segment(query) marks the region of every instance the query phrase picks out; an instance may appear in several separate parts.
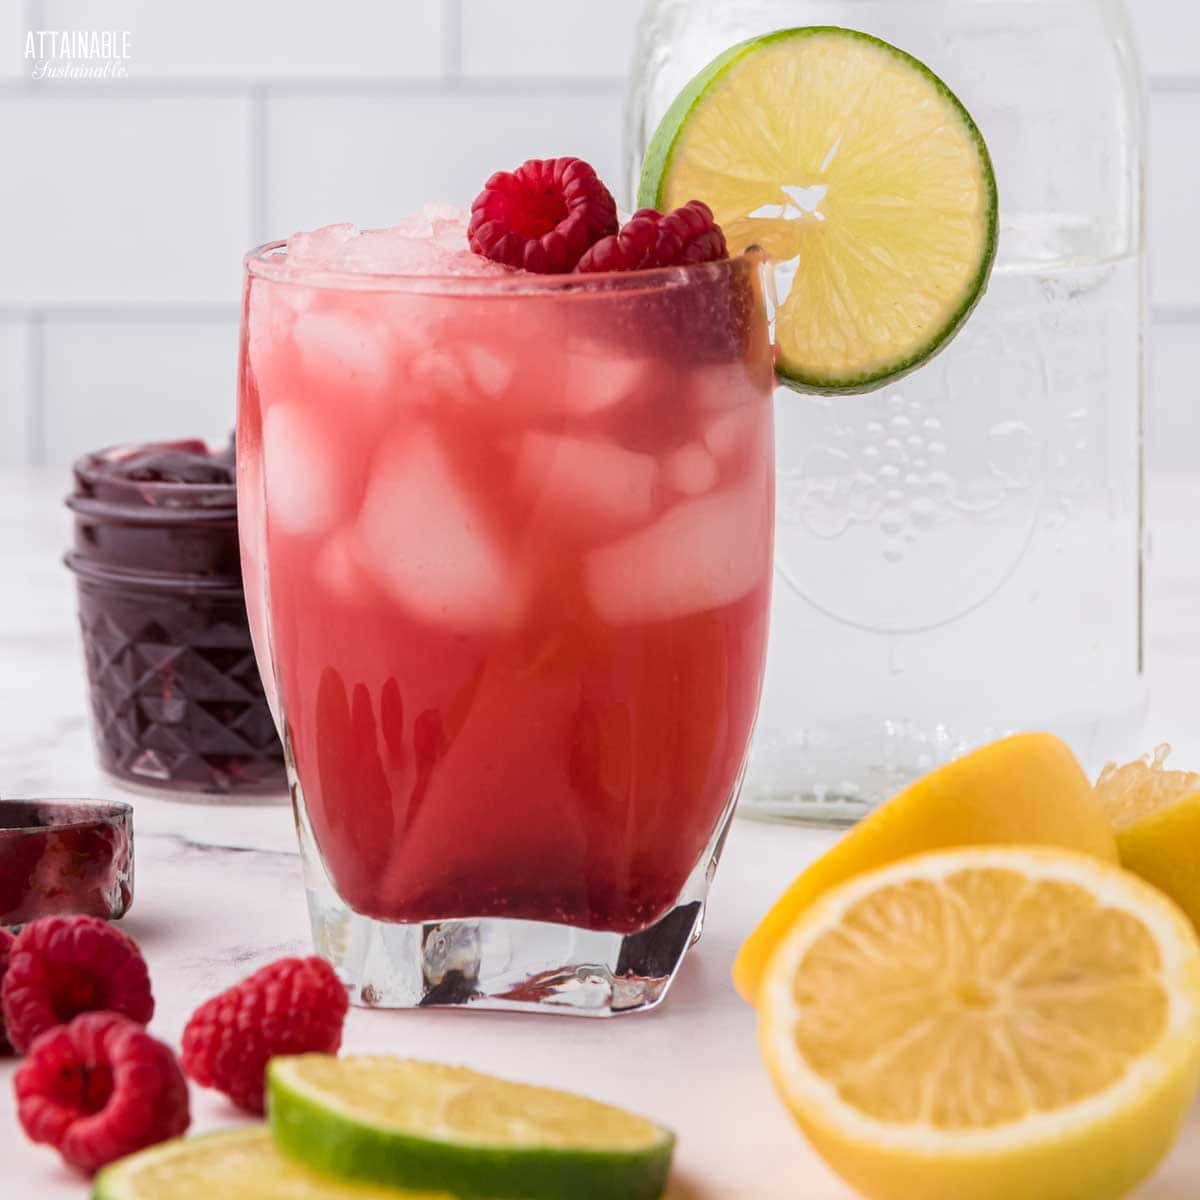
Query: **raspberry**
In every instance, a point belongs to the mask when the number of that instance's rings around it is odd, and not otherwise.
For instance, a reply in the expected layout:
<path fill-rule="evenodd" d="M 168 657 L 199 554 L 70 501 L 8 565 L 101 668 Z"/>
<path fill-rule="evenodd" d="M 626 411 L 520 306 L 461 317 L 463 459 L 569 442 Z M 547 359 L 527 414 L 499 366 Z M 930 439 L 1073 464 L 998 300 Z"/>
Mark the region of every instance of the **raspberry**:
<path fill-rule="evenodd" d="M 172 1051 L 134 1022 L 112 1012 L 89 1012 L 38 1036 L 14 1077 L 18 1119 L 31 1141 L 52 1145 L 68 1164 L 89 1175 L 115 1159 L 184 1133 L 190 1122 L 187 1084 Z"/>
<path fill-rule="evenodd" d="M 331 966 L 319 957 L 279 959 L 201 1005 L 187 1022 L 182 1039 L 182 1062 L 187 1075 L 203 1086 L 217 1088 L 244 1110 L 258 1115 L 264 1111 L 265 1070 L 270 1057 L 313 1052 L 336 1053 L 341 1043 L 342 1029 L 348 1006 L 347 992 Z"/>
<path fill-rule="evenodd" d="M 100 918 L 85 916 L 41 918 L 25 926 L 13 944 L 0 992 L 0 1000 L 9 1039 L 17 1052 L 25 1052 L 38 1035 L 87 1011 L 111 1011 L 146 1025 L 154 1014 L 154 1004 L 147 967 L 136 943 Z"/>
<path fill-rule="evenodd" d="M 15 940 L 13 936 L 5 930 L 0 929 L 0 988 L 4 979 L 12 946 Z M 0 1056 L 12 1053 L 12 1047 L 7 1038 L 2 1009 L 0 1011 Z"/>
<path fill-rule="evenodd" d="M 632 270 L 701 263 L 727 258 L 728 253 L 723 231 L 715 222 L 711 210 L 702 201 L 694 200 L 664 216 L 652 208 L 637 211 L 615 236 L 606 237 L 594 244 L 581 259 L 574 270 L 580 273 Z"/>
<path fill-rule="evenodd" d="M 619 229 L 615 201 L 590 165 L 574 157 L 545 160 L 528 160 L 514 171 L 494 173 L 474 202 L 467 236 L 472 250 L 494 261 L 533 272 L 551 274 L 570 272 L 593 243 Z"/>

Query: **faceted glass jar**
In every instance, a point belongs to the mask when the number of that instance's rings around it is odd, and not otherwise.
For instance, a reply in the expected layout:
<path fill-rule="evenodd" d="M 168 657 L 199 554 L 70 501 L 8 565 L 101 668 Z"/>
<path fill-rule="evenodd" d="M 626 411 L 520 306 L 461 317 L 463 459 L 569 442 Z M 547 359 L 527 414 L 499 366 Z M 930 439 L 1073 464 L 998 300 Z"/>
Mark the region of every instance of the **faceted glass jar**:
<path fill-rule="evenodd" d="M 141 480 L 122 476 L 115 468 L 148 447 L 120 446 L 83 456 L 74 467 L 74 490 L 66 502 L 74 517 L 73 547 L 65 559 L 75 578 L 95 744 L 100 767 L 126 788 L 191 801 L 256 803 L 287 797 L 283 750 L 275 729 L 253 653 L 240 572 L 235 488 L 232 482 L 204 483 Z"/>
<path fill-rule="evenodd" d="M 1145 707 L 1143 583 L 1143 420 L 1145 327 L 1142 84 L 1127 15 L 1119 0 L 765 0 L 734 6 L 715 0 L 650 0 L 641 29 L 627 123 L 629 194 L 633 193 L 646 144 L 676 93 L 714 56 L 739 41 L 783 27 L 839 24 L 878 35 L 922 59 L 957 93 L 979 124 L 994 160 L 1000 192 L 1001 247 L 989 291 L 956 342 L 916 373 L 871 395 L 828 398 L 777 391 L 777 496 L 776 574 L 766 688 L 741 810 L 752 815 L 820 821 L 855 820 L 922 772 L 985 741 L 1018 729 L 1045 728 L 1065 736 L 1089 768 L 1134 749 Z"/>

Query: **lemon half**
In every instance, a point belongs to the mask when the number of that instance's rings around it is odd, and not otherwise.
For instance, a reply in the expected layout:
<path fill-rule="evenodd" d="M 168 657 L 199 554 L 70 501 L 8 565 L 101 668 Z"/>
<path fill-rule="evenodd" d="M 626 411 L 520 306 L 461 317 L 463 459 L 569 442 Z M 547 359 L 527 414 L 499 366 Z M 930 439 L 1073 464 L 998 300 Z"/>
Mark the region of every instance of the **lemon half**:
<path fill-rule="evenodd" d="M 825 896 L 800 918 L 771 959 L 760 996 L 760 1046 L 778 1089 L 814 1145 L 836 1171 L 870 1200 L 1115 1200 L 1149 1174 L 1169 1148 L 1195 1095 L 1200 1069 L 1200 944 L 1190 922 L 1167 898 L 1128 872 L 1088 856 L 1045 848 L 968 848 L 918 856 L 859 877 Z"/>

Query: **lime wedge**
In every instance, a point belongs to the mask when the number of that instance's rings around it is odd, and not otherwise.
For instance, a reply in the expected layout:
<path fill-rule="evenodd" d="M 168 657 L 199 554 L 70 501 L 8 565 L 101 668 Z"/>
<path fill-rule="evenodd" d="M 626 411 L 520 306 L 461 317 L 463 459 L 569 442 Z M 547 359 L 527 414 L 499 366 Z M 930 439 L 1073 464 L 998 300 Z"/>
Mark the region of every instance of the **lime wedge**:
<path fill-rule="evenodd" d="M 994 173 L 984 140 L 968 112 L 942 81 L 914 57 L 875 37 L 833 26 L 784 30 L 740 44 L 716 58 L 687 85 L 662 120 L 648 148 L 639 188 L 639 203 L 666 211 L 695 198 L 710 205 L 734 253 L 757 243 L 775 262 L 777 370 L 782 381 L 801 391 L 840 393 L 872 390 L 911 371 L 947 345 L 981 298 L 989 278 L 997 246 L 998 204 Z"/>
<path fill-rule="evenodd" d="M 166 1142 L 118 1161 L 97 1175 L 92 1200 L 297 1200 L 452 1200 L 446 1192 L 405 1192 L 345 1182 L 319 1175 L 281 1156 L 265 1126 L 255 1126 L 214 1134 Z"/>
<path fill-rule="evenodd" d="M 443 1188 L 458 1197 L 510 1200 L 659 1200 L 666 1184 L 674 1142 L 671 1132 L 631 1113 L 569 1093 L 503 1081 L 462 1068 L 395 1058 L 304 1055 L 273 1059 L 268 1069 L 269 1119 L 278 1147 L 299 1162 L 337 1177 L 412 1188 Z"/>

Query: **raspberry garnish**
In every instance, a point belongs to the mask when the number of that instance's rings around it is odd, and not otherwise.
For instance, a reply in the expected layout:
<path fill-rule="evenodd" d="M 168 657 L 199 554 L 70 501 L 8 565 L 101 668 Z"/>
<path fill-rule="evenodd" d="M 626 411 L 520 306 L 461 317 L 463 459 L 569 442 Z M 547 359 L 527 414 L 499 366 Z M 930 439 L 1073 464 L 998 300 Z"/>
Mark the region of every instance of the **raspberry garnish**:
<path fill-rule="evenodd" d="M 11 948 L 15 940 L 13 936 L 5 930 L 0 929 L 0 988 L 2 988 L 3 980 L 6 971 Z M 0 1056 L 7 1055 L 12 1052 L 12 1047 L 6 1036 L 6 1030 L 2 1008 L 0 1008 Z"/>
<path fill-rule="evenodd" d="M 38 1036 L 14 1077 L 18 1119 L 31 1141 L 52 1145 L 69 1165 L 89 1174 L 118 1158 L 183 1133 L 190 1123 L 187 1085 L 172 1051 L 134 1022 L 112 1012 L 89 1012 Z"/>
<path fill-rule="evenodd" d="M 724 235 L 707 204 L 694 200 L 664 216 L 653 209 L 638 210 L 616 235 L 603 238 L 584 254 L 574 270 L 580 273 L 631 270 L 702 263 L 726 258 L 728 253 Z"/>
<path fill-rule="evenodd" d="M 98 917 L 44 917 L 25 926 L 12 945 L 0 992 L 0 1003 L 9 1040 L 18 1052 L 25 1052 L 39 1035 L 88 1011 L 111 1011 L 145 1025 L 155 1013 L 147 966 L 135 942 Z"/>
<path fill-rule="evenodd" d="M 528 161 L 512 172 L 498 172 L 491 177 L 473 204 L 467 239 L 473 251 L 500 263 L 538 273 L 554 274 L 570 272 L 593 243 L 619 229 L 615 200 L 588 163 L 574 157 Z"/>
<path fill-rule="evenodd" d="M 271 1056 L 310 1053 L 336 1053 L 341 1043 L 342 1029 L 348 1006 L 347 992 L 331 966 L 319 957 L 279 959 L 201 1005 L 189 1020 L 182 1037 L 182 1059 L 185 1072 L 199 1084 L 220 1090 L 242 1109 L 258 1115 L 264 1111 L 265 1069 Z"/>

